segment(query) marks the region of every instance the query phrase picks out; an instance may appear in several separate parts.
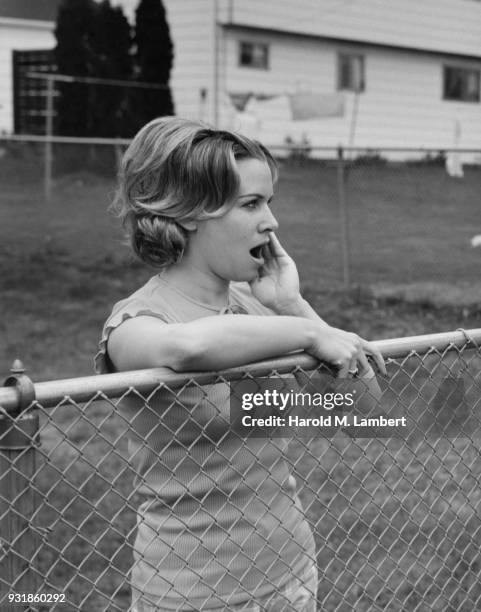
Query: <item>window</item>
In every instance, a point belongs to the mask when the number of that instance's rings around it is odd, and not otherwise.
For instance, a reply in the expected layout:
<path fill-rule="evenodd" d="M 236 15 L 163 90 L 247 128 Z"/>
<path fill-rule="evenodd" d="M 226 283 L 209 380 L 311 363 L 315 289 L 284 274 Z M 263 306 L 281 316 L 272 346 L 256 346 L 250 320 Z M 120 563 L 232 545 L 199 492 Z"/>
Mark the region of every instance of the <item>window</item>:
<path fill-rule="evenodd" d="M 269 67 L 269 48 L 268 44 L 247 42 L 240 42 L 239 47 L 239 66 L 263 69 L 267 70 Z"/>
<path fill-rule="evenodd" d="M 362 55 L 348 54 L 342 53 L 338 55 L 338 90 L 364 91 L 365 87 L 364 70 L 364 58 Z"/>
<path fill-rule="evenodd" d="M 471 69 L 449 66 L 444 66 L 444 81 L 443 98 L 447 100 L 455 100 L 471 102 L 478 102 L 480 99 L 480 71 L 475 69 Z"/>
<path fill-rule="evenodd" d="M 19 51 L 13 50 L 13 79 L 14 101 L 14 130 L 16 134 L 45 134 L 46 126 L 46 101 L 47 83 L 46 79 L 29 78 L 28 72 L 46 72 L 51 73 L 56 71 L 55 59 L 53 50 L 25 50 Z"/>

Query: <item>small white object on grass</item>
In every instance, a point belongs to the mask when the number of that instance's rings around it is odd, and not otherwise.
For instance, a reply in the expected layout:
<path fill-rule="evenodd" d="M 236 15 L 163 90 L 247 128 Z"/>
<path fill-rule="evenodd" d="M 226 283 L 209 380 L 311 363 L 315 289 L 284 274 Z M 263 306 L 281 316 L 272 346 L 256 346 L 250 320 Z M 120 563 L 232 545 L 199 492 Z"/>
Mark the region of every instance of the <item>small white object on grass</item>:
<path fill-rule="evenodd" d="M 460 156 L 458 152 L 451 152 L 446 155 L 446 159 L 445 164 L 446 170 L 449 176 L 453 177 L 462 178 L 464 174 Z"/>
<path fill-rule="evenodd" d="M 480 247 L 481 245 L 481 233 L 480 235 L 476 235 L 471 238 L 471 246 L 474 247 Z"/>

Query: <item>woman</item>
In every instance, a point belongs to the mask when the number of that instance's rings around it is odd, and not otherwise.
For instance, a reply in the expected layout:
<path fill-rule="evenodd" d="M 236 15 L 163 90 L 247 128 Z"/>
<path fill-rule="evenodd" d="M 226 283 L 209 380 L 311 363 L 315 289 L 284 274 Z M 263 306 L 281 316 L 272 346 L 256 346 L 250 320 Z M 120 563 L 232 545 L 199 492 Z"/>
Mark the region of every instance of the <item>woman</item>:
<path fill-rule="evenodd" d="M 296 266 L 274 235 L 279 225 L 270 208 L 277 174 L 275 161 L 264 146 L 237 134 L 211 129 L 197 122 L 170 117 L 153 120 L 137 134 L 124 156 L 117 199 L 120 215 L 128 230 L 133 249 L 142 260 L 160 268 L 160 272 L 128 298 L 116 304 L 105 325 L 97 361 L 98 373 L 164 366 L 179 371 L 219 370 L 302 350 L 337 367 L 341 377 L 357 373 L 371 379 L 373 373 L 365 354 L 370 354 L 383 371 L 384 363 L 377 349 L 358 337 L 326 325 L 300 295 Z M 283 456 L 286 444 L 283 439 L 242 439 L 229 433 L 229 387 L 221 383 L 204 387 L 186 387 L 179 395 L 162 388 L 146 401 L 132 394 L 122 402 L 121 413 L 130 423 L 129 453 L 136 475 L 135 490 L 141 495 L 132 572 L 133 611 L 141 612 L 183 610 L 316 610 L 317 577 L 314 543 Z"/>

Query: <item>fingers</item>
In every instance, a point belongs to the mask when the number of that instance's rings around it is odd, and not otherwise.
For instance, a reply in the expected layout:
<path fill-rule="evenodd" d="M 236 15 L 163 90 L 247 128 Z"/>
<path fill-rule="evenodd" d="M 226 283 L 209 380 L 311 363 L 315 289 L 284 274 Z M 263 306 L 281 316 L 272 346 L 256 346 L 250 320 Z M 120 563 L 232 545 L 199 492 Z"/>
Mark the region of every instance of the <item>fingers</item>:
<path fill-rule="evenodd" d="M 344 356 L 334 362 L 335 367 L 338 368 L 337 378 L 351 378 L 357 375 L 359 371 L 358 362 L 360 360 L 362 353 L 359 340 L 355 335 L 349 335 L 340 333 L 342 334 L 336 334 L 335 342 L 337 346 L 337 351 Z"/>
<path fill-rule="evenodd" d="M 365 355 L 362 352 L 354 358 L 350 358 L 343 361 L 338 361 L 335 365 L 339 368 L 337 374 L 337 378 L 356 378 L 365 371 L 369 370 L 369 364 Z"/>
<path fill-rule="evenodd" d="M 269 245 L 272 253 L 274 257 L 288 256 L 287 252 L 282 246 L 279 240 L 274 232 L 269 233 L 270 240 Z"/>
<path fill-rule="evenodd" d="M 280 268 L 287 265 L 292 260 L 284 248 L 283 248 L 274 232 L 269 232 L 269 242 L 262 248 L 262 255 L 265 261 L 264 265 L 273 266 Z"/>
<path fill-rule="evenodd" d="M 367 359 L 361 349 L 354 343 L 350 346 L 346 347 L 350 354 L 348 358 L 341 362 L 337 377 L 340 378 L 354 378 L 358 376 L 360 372 L 364 371 L 364 361 L 368 369 L 369 365 Z"/>
<path fill-rule="evenodd" d="M 372 357 L 379 372 L 387 376 L 387 372 L 384 359 L 380 351 L 371 343 L 353 333 L 345 331 L 340 329 L 334 328 L 343 338 L 352 341 L 357 347 L 361 368 L 361 374 L 364 369 L 369 370 L 370 365 L 365 356 Z M 361 366 L 366 363 L 366 368 Z M 362 352 L 363 357 L 360 356 Z"/>
<path fill-rule="evenodd" d="M 270 242 L 263 246 L 261 254 L 266 262 L 271 262 L 276 259 L 272 249 L 271 244 Z"/>
<path fill-rule="evenodd" d="M 371 356 L 374 360 L 380 372 L 385 375 L 387 374 L 385 364 L 382 355 L 378 349 L 370 343 L 361 338 L 355 334 L 341 330 L 335 330 L 339 332 L 338 343 L 338 350 L 346 355 L 342 358 L 333 363 L 338 368 L 337 377 L 342 378 L 354 378 L 365 374 L 372 370 L 371 366 L 368 360 L 367 356 Z"/>
<path fill-rule="evenodd" d="M 363 376 L 369 372 L 373 371 L 372 370 L 369 363 L 367 358 L 366 355 L 363 350 L 361 350 L 358 357 L 358 371 L 356 375 L 357 376 Z"/>
<path fill-rule="evenodd" d="M 387 372 L 384 359 L 380 351 L 372 344 L 362 339 L 363 350 L 374 359 L 375 363 L 380 371 L 383 375 L 387 375 Z"/>
<path fill-rule="evenodd" d="M 337 373 L 337 378 L 348 378 L 349 376 L 349 369 L 350 363 L 348 362 L 344 362 L 343 364 L 342 362 Z"/>

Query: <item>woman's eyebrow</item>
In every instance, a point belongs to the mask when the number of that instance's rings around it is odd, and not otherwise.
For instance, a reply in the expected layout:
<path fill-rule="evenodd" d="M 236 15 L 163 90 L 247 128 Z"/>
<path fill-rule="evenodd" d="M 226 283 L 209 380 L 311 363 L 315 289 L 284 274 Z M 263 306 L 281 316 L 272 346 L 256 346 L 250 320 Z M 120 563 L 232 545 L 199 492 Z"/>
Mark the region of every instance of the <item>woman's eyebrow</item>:
<path fill-rule="evenodd" d="M 251 197 L 261 198 L 261 199 L 265 197 L 264 194 L 256 193 L 251 193 L 249 194 L 242 194 L 238 196 L 240 200 L 240 198 L 253 198 Z M 273 199 L 274 195 L 273 193 L 268 199 L 268 201 L 271 201 Z"/>

